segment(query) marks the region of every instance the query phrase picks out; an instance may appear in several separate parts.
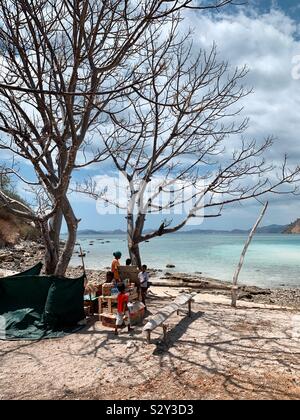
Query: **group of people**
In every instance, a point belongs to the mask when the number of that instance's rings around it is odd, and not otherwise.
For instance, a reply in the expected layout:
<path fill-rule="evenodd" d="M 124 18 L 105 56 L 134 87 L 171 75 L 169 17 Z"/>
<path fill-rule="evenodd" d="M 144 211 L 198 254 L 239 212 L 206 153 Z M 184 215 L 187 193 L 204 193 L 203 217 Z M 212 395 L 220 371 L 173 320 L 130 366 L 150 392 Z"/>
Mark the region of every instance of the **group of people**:
<path fill-rule="evenodd" d="M 113 253 L 114 258 L 111 265 L 111 271 L 107 273 L 107 281 L 115 283 L 117 287 L 119 292 L 117 300 L 117 313 L 115 329 L 115 334 L 118 335 L 118 329 L 124 324 L 124 320 L 127 319 L 128 331 L 131 331 L 130 320 L 128 313 L 128 301 L 129 297 L 126 293 L 126 289 L 125 284 L 121 281 L 119 272 L 120 262 L 122 255 L 123 254 L 119 251 Z M 138 275 L 138 288 L 141 295 L 141 299 L 146 308 L 146 301 L 147 291 L 149 287 L 149 274 L 147 271 L 147 266 L 143 265 Z M 131 259 L 126 259 L 126 266 L 130 266 L 132 263 Z"/>

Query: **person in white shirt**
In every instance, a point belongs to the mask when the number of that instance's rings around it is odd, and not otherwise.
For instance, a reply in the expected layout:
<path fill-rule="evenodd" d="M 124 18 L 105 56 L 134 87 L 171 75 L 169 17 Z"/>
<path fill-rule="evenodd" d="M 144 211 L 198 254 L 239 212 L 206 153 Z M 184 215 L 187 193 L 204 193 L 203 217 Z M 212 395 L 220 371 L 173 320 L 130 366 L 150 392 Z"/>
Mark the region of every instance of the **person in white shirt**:
<path fill-rule="evenodd" d="M 147 271 L 147 266 L 145 265 L 142 266 L 142 270 L 139 274 L 139 279 L 141 294 L 142 302 L 145 306 L 145 309 L 147 309 L 146 306 L 146 298 L 148 286 L 149 278 L 149 274 Z"/>

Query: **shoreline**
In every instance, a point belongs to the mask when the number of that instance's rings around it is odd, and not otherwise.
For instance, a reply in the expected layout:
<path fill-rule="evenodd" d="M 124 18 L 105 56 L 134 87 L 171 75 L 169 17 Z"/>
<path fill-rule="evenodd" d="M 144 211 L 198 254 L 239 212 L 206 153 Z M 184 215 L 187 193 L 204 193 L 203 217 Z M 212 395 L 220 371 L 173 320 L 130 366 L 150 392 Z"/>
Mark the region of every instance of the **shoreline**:
<path fill-rule="evenodd" d="M 198 273 L 182 273 L 174 271 L 149 268 L 150 280 L 153 285 L 161 287 L 166 286 L 172 288 L 178 288 L 199 293 L 208 292 L 212 294 L 230 296 L 231 292 L 231 283 L 208 277 L 203 276 Z M 300 308 L 300 287 L 264 288 L 239 284 L 239 290 L 238 299 L 249 302 L 285 306 L 296 308 Z M 8 270 L 15 272 L 21 272 L 33 266 L 43 259 L 43 245 L 26 241 L 24 241 L 13 247 L 0 249 L 0 276 L 5 276 Z M 101 283 L 105 282 L 105 277 L 107 269 L 87 269 L 86 271 L 89 282 L 94 282 Z M 68 267 L 67 276 L 72 277 L 78 277 L 83 273 L 82 265 Z"/>

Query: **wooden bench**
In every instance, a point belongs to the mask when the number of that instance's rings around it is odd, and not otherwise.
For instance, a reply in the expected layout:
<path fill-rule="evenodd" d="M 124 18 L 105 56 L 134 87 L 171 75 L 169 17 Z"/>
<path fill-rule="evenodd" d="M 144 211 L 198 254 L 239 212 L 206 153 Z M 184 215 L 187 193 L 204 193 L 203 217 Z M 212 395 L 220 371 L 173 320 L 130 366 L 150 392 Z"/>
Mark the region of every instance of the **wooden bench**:
<path fill-rule="evenodd" d="M 146 334 L 147 342 L 149 345 L 151 341 L 151 332 L 158 327 L 162 325 L 163 331 L 164 340 L 166 340 L 167 328 L 165 321 L 172 315 L 177 311 L 177 315 L 182 310 L 182 306 L 186 304 L 188 305 L 188 311 L 187 315 L 191 318 L 192 304 L 194 295 L 185 293 L 178 296 L 173 302 L 166 306 L 159 312 L 152 317 L 143 328 L 143 332 L 147 333 Z"/>

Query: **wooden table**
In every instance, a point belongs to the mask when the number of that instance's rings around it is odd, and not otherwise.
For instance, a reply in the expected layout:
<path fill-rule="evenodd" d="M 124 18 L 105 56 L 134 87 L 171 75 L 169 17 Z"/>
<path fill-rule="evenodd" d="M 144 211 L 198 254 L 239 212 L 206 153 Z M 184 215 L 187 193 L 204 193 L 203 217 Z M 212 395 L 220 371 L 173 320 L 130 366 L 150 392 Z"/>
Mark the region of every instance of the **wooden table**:
<path fill-rule="evenodd" d="M 118 303 L 117 302 L 118 295 L 104 296 L 103 295 L 98 298 L 99 306 L 99 319 L 101 322 L 101 317 L 106 316 L 110 316 L 114 315 L 113 312 L 113 305 Z M 129 295 L 129 302 L 133 301 L 138 300 L 138 294 L 137 292 Z M 107 312 L 103 312 L 103 309 L 104 303 L 107 303 Z"/>
<path fill-rule="evenodd" d="M 103 315 L 102 314 L 103 303 L 106 303 L 107 301 L 108 307 L 108 313 L 111 314 L 113 313 L 112 308 L 112 303 L 117 303 L 117 295 L 113 295 L 109 296 L 101 296 L 98 298 L 99 306 L 99 316 Z"/>

